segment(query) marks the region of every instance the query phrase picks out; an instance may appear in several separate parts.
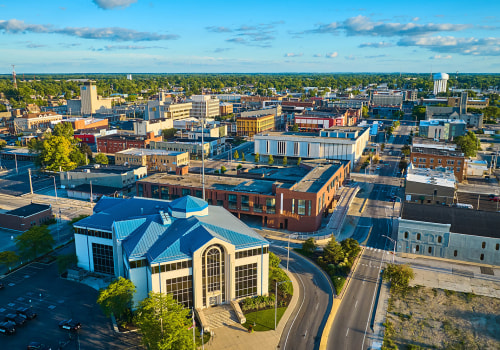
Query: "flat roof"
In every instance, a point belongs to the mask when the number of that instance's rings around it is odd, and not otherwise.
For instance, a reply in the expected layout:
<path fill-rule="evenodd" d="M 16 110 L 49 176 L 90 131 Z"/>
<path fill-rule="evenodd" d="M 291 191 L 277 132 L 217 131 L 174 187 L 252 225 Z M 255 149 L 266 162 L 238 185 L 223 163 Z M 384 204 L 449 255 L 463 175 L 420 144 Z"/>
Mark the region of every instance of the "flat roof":
<path fill-rule="evenodd" d="M 500 222 L 500 212 L 476 210 L 438 205 L 432 205 L 404 202 L 402 212 L 402 219 L 427 222 L 445 224 L 451 224 L 450 232 L 486 237 L 500 238 L 500 230 L 495 229 Z"/>
<path fill-rule="evenodd" d="M 454 188 L 456 183 L 455 176 L 453 172 L 449 172 L 434 170 L 426 168 L 410 168 L 407 175 L 406 180 L 411 182 L 415 182 L 427 184 L 432 184 L 438 186 Z"/>
<path fill-rule="evenodd" d="M 51 208 L 51 206 L 50 205 L 42 204 L 32 203 L 25 206 L 15 209 L 6 212 L 5 214 L 14 215 L 12 216 L 26 217 L 42 212 Z"/>
<path fill-rule="evenodd" d="M 421 147 L 417 147 L 413 146 L 411 150 L 411 154 L 413 155 L 414 153 L 427 154 L 439 156 L 461 157 L 464 157 L 464 153 L 455 150 L 451 150 L 440 148 Z"/>
<path fill-rule="evenodd" d="M 100 165 L 97 167 L 94 165 L 88 165 L 84 166 L 81 166 L 67 172 L 78 172 L 82 173 L 86 172 L 95 173 L 120 174 L 131 171 L 136 170 L 140 168 L 145 168 L 144 166 L 140 166 L 132 165 L 128 166 L 118 165 Z"/>
<path fill-rule="evenodd" d="M 249 169 L 249 172 L 234 176 L 205 175 L 205 188 L 209 189 L 239 192 L 255 193 L 265 195 L 273 195 L 273 185 L 283 188 L 292 188 L 293 191 L 315 193 L 336 173 L 344 162 L 336 161 L 332 163 L 316 164 L 311 170 L 301 167 L 288 167 L 284 168 L 274 167 L 265 167 Z M 183 175 L 176 175 L 163 173 L 159 173 L 138 181 L 148 183 L 167 184 L 175 186 L 202 187 L 200 175 L 191 173 Z"/>
<path fill-rule="evenodd" d="M 141 155 L 162 155 L 175 156 L 186 153 L 188 152 L 185 152 L 171 151 L 159 149 L 148 149 L 133 148 L 125 150 L 115 153 L 118 154 Z"/>

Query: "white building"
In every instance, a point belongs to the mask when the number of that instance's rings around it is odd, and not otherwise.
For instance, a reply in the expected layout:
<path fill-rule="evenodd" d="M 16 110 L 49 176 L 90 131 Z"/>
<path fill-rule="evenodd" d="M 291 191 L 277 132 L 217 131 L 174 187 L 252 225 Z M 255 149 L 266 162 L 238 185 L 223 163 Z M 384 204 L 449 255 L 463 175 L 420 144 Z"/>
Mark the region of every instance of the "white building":
<path fill-rule="evenodd" d="M 488 164 L 486 160 L 483 161 L 479 160 L 469 160 L 467 163 L 467 176 L 482 176 L 486 173 L 488 172 Z"/>
<path fill-rule="evenodd" d="M 213 118 L 220 115 L 219 103 L 219 99 L 216 98 L 209 95 L 192 95 L 191 98 L 192 108 L 191 112 L 191 116 L 199 119 L 202 118 Z"/>
<path fill-rule="evenodd" d="M 175 103 L 171 96 L 164 93 L 164 91 L 160 91 L 158 95 L 158 99 L 152 100 L 147 100 L 147 106 L 145 110 L 145 120 L 162 119 L 173 119 L 171 120 L 183 119 L 189 117 L 191 112 L 192 107 L 192 103 Z"/>
<path fill-rule="evenodd" d="M 299 158 L 350 160 L 354 164 L 359 160 L 369 140 L 369 129 L 358 127 L 334 127 L 329 129 L 325 129 L 318 132 L 267 132 L 255 135 L 254 138 L 255 148 L 254 152 L 263 155 L 283 156 Z"/>
<path fill-rule="evenodd" d="M 134 134 L 141 135 L 146 135 L 150 132 L 154 132 L 154 136 L 160 136 L 163 129 L 169 129 L 173 128 L 173 119 L 152 119 L 150 120 L 142 120 L 134 121 L 133 125 L 134 127 Z"/>
<path fill-rule="evenodd" d="M 187 307 L 194 307 L 199 314 L 205 308 L 227 303 L 250 296 L 264 295 L 268 294 L 269 243 L 224 208 L 217 206 L 210 206 L 203 200 L 189 196 L 170 201 L 139 198 L 120 199 L 103 197 L 95 206 L 93 215 L 75 223 L 75 241 L 78 266 L 86 270 L 98 273 L 129 278 L 138 289 L 133 299 L 136 303 L 148 296 L 148 292 L 168 293 Z"/>
<path fill-rule="evenodd" d="M 434 84 L 434 88 L 433 92 L 435 96 L 436 95 L 441 92 L 446 92 L 447 90 L 447 82 L 449 78 L 449 75 L 445 73 L 437 73 L 433 75 Z"/>

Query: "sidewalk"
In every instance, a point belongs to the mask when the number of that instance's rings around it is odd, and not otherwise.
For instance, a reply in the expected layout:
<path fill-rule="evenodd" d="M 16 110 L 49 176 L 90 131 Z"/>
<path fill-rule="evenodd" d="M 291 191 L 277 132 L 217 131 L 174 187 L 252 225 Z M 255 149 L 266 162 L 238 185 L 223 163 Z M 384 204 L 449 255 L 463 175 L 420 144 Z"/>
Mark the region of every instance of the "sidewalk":
<path fill-rule="evenodd" d="M 233 324 L 218 328 L 213 330 L 214 334 L 209 343 L 205 345 L 205 349 L 224 350 L 249 350 L 258 349 L 263 350 L 272 349 L 276 349 L 278 345 L 285 326 L 296 306 L 299 298 L 299 285 L 292 273 L 287 273 L 292 283 L 294 291 L 290 304 L 281 319 L 276 330 L 249 333 L 246 328 L 239 324 Z"/>

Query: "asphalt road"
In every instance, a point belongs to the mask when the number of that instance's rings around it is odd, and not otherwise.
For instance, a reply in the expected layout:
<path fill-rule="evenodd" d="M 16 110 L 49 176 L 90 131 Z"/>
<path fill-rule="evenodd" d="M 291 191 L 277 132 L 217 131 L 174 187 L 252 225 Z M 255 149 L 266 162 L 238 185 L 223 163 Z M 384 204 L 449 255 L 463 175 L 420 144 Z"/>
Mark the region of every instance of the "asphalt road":
<path fill-rule="evenodd" d="M 289 350 L 318 349 L 320 344 L 322 333 L 328 317 L 326 310 L 330 310 L 333 300 L 333 290 L 326 276 L 316 267 L 306 259 L 292 252 L 290 255 L 289 268 L 294 274 L 298 281 L 300 290 L 293 293 L 299 293 L 299 298 L 296 309 L 294 310 L 283 331 L 279 345 L 279 349 L 285 349 Z M 286 267 L 286 249 L 273 245 L 270 249 L 282 259 L 282 264 Z M 286 245 L 286 242 L 276 243 Z"/>
<path fill-rule="evenodd" d="M 374 250 L 365 250 L 359 262 L 358 267 L 351 280 L 349 288 L 349 293 L 345 295 L 339 308 L 336 318 L 329 337 L 328 349 L 343 350 L 360 349 L 362 350 L 368 348 L 365 344 L 366 338 L 366 334 L 372 332 L 371 327 L 371 319 L 372 315 L 371 311 L 374 307 L 382 262 L 384 251 Z"/>
<path fill-rule="evenodd" d="M 390 153 L 386 151 L 382 158 L 385 165 L 376 170 L 377 176 L 369 176 L 369 180 L 374 184 L 364 211 L 355 230 L 353 238 L 363 241 L 366 237 L 368 230 L 370 234 L 366 244 L 367 248 L 362 255 L 357 268 L 352 278 L 347 292 L 343 298 L 332 327 L 329 337 L 328 349 L 367 349 L 369 345 L 366 338 L 367 332 L 372 332 L 370 328 L 372 313 L 375 308 L 377 301 L 376 297 L 383 257 L 388 256 L 387 252 L 393 248 L 393 242 L 384 236 L 392 237 L 392 217 L 399 216 L 400 202 L 404 194 L 398 180 L 392 181 L 392 179 L 399 171 L 398 166 L 400 154 L 400 148 L 407 140 L 405 133 L 409 133 L 409 127 L 401 127 L 391 139 L 392 144 L 388 143 L 385 148 L 391 147 Z M 398 196 L 397 202 L 389 201 L 392 196 Z"/>

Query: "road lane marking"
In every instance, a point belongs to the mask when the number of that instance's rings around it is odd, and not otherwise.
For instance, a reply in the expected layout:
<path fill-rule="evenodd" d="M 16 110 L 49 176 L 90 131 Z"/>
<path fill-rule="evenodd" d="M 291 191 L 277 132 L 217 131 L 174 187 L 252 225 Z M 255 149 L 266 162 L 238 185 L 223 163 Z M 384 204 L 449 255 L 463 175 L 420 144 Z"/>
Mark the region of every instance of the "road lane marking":
<path fill-rule="evenodd" d="M 349 328 L 347 328 L 346 335 L 347 338 L 349 332 Z"/>
<path fill-rule="evenodd" d="M 307 335 L 307 330 L 306 328 L 305 334 L 303 335 L 304 339 Z"/>
<path fill-rule="evenodd" d="M 319 307 L 319 303 L 317 303 L 316 307 L 316 311 L 317 311 Z"/>
<path fill-rule="evenodd" d="M 358 299 L 355 304 L 355 309 L 357 307 Z"/>

